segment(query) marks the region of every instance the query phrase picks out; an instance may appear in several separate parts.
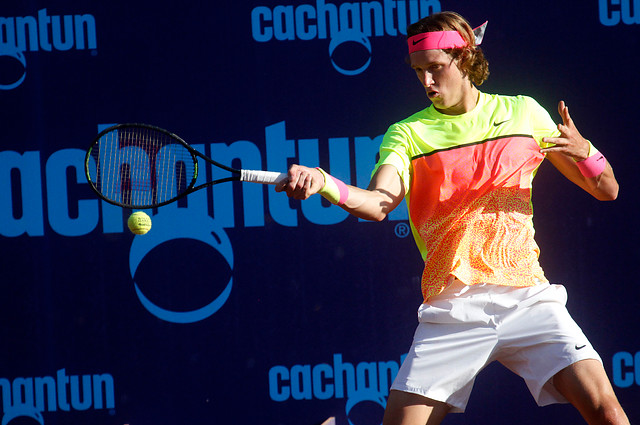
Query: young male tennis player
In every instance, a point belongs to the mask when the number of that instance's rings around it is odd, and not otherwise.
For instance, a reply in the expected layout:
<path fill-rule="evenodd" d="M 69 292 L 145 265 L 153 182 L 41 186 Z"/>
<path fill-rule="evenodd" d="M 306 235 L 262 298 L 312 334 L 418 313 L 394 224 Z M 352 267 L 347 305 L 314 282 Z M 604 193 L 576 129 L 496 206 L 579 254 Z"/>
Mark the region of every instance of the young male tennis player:
<path fill-rule="evenodd" d="M 485 26 L 473 30 L 460 15 L 445 11 L 425 18 L 407 28 L 410 63 L 433 105 L 389 127 L 380 148 L 380 158 L 367 191 L 345 184 L 322 170 L 295 165 L 289 169 L 289 179 L 275 188 L 296 199 L 305 199 L 317 192 L 357 217 L 381 221 L 406 197 L 414 237 L 425 263 L 421 286 L 424 300 L 418 311 L 419 322 L 411 348 L 391 388 L 383 424 L 438 424 L 449 412 L 464 412 L 476 375 L 489 363 L 496 360 L 522 377 L 539 405 L 572 402 L 589 424 L 628 424 L 596 351 L 566 310 L 566 288 L 548 282 L 538 261 L 539 250 L 533 238 L 531 183 L 540 163 L 547 158 L 564 176 L 599 200 L 615 200 L 619 188 L 610 165 L 599 151 L 578 132 L 563 101 L 557 107 L 563 123 L 556 125 L 548 114 L 532 97 L 489 95 L 476 89 L 488 77 L 488 65 L 479 47 Z"/>

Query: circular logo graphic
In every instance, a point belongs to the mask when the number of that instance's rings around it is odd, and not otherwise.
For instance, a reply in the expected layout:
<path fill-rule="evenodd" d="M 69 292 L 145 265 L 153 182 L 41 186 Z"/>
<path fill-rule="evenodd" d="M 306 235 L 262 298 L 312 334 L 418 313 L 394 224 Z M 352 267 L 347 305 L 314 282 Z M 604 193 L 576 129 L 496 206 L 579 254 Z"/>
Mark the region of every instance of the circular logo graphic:
<path fill-rule="evenodd" d="M 203 320 L 214 314 L 225 304 L 232 290 L 232 277 L 222 292 L 213 300 L 200 308 L 189 311 L 173 311 L 158 306 L 147 297 L 136 282 L 134 277 L 137 269 L 144 257 L 155 248 L 164 243 L 177 239 L 193 239 L 209 245 L 221 254 L 232 270 L 233 268 L 233 249 L 224 229 L 218 227 L 211 216 L 191 213 L 187 208 L 164 209 L 152 218 L 155 231 L 142 236 L 135 236 L 131 246 L 129 259 L 130 271 L 135 287 L 136 294 L 144 307 L 153 315 L 163 320 L 174 323 L 191 323 Z"/>
<path fill-rule="evenodd" d="M 370 41 L 362 32 L 348 28 L 340 31 L 332 37 L 329 46 L 329 56 L 330 54 L 332 64 L 337 71 L 345 75 L 350 76 L 358 75 L 367 69 L 371 61 L 371 55 L 372 49 Z M 334 58 L 334 53 L 338 47 L 349 42 L 356 43 L 361 45 L 366 49 L 368 53 L 366 61 L 361 66 L 354 69 L 347 69 L 345 65 L 339 65 Z"/>
<path fill-rule="evenodd" d="M 9 406 L 9 403 L 5 403 L 5 410 L 2 419 L 1 425 L 9 425 L 13 419 L 20 418 L 30 418 L 32 419 L 41 425 L 44 425 L 44 420 L 39 410 L 34 407 L 27 404 L 14 402 L 14 404 Z"/>
<path fill-rule="evenodd" d="M 382 407 L 383 411 L 386 407 L 386 402 L 385 398 L 381 395 L 374 389 L 365 388 L 360 390 L 359 390 L 349 397 L 346 404 L 345 409 L 349 424 L 351 425 L 355 425 L 349 417 L 351 410 L 358 404 L 362 402 L 372 402 L 377 404 Z"/>
<path fill-rule="evenodd" d="M 0 81 L 0 90 L 10 90 L 15 88 L 21 84 L 24 80 L 26 76 L 26 60 L 22 51 L 21 51 L 15 46 L 13 46 L 7 43 L 0 43 L 0 57 L 6 57 L 15 59 L 21 64 L 23 72 L 21 74 L 18 72 L 19 77 L 14 81 Z"/>

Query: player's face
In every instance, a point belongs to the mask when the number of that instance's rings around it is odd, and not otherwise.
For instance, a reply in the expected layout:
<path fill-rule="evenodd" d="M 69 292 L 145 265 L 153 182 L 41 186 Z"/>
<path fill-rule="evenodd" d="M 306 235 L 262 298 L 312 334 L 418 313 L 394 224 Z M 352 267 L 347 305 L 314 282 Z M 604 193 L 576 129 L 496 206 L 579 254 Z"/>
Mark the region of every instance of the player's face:
<path fill-rule="evenodd" d="M 477 98 L 477 92 L 468 79 L 457 66 L 457 62 L 448 54 L 441 50 L 425 50 L 411 53 L 410 58 L 411 65 L 425 89 L 427 95 L 437 110 L 445 114 L 458 115 L 469 111 L 475 106 Z"/>

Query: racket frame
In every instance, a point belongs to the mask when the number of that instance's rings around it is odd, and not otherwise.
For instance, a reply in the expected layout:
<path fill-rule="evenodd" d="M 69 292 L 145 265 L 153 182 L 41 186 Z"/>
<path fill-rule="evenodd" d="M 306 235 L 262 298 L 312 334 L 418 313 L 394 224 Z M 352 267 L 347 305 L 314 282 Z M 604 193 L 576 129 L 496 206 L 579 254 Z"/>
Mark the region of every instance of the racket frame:
<path fill-rule="evenodd" d="M 220 163 L 203 154 L 192 147 L 179 136 L 162 128 L 148 124 L 136 123 L 124 123 L 111 126 L 101 131 L 93 140 L 86 153 L 84 165 L 86 177 L 90 187 L 96 194 L 99 197 L 110 204 L 125 208 L 136 209 L 147 209 L 156 208 L 176 201 L 190 194 L 203 188 L 230 181 L 241 181 L 241 170 L 235 169 Z M 90 177 L 89 168 L 90 161 L 95 158 L 92 155 L 94 148 L 107 133 L 128 128 L 134 128 L 151 130 L 162 133 L 184 147 L 191 155 L 194 165 L 194 176 L 184 191 L 172 198 L 161 202 L 144 205 L 130 204 L 116 201 L 108 198 L 102 194 Z M 232 176 L 214 180 L 195 186 L 199 172 L 198 161 L 198 157 L 215 166 L 232 173 Z M 98 166 L 96 162 L 96 171 Z"/>

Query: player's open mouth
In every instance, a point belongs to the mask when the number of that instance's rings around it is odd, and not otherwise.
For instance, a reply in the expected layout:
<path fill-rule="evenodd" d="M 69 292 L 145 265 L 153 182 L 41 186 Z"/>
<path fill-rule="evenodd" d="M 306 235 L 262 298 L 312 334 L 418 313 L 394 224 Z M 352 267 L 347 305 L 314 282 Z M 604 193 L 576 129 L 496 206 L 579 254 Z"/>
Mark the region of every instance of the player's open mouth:
<path fill-rule="evenodd" d="M 427 95 L 430 99 L 437 96 L 438 94 L 438 92 L 436 91 L 427 91 Z"/>

